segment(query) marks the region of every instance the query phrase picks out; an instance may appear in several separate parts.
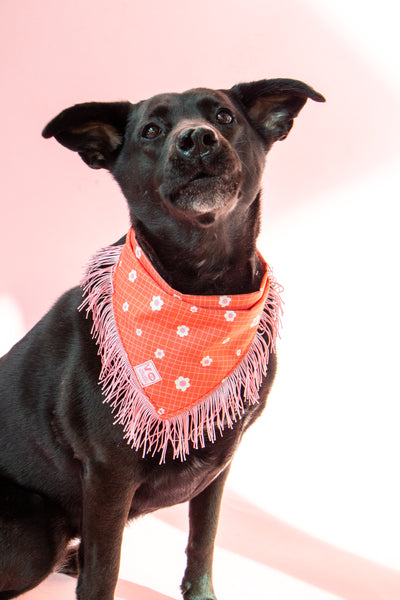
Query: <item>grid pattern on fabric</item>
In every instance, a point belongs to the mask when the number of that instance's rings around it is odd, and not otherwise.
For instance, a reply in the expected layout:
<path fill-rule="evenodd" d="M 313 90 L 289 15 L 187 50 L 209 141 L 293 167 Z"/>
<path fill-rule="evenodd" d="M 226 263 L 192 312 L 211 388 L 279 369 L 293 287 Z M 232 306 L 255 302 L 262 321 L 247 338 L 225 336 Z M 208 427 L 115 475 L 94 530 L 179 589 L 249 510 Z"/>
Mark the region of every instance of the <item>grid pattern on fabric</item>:
<path fill-rule="evenodd" d="M 269 290 L 268 268 L 264 262 L 265 273 L 260 290 L 252 294 L 223 296 L 193 296 L 180 294 L 163 281 L 137 243 L 133 230 L 130 231 L 113 275 L 113 311 L 121 342 L 140 385 L 160 418 L 166 420 L 185 412 L 210 394 L 238 367 L 254 340 Z"/>
<path fill-rule="evenodd" d="M 270 352 L 274 351 L 282 310 L 281 289 L 266 264 L 263 284 L 259 292 L 246 296 L 199 297 L 178 294 L 161 280 L 136 243 L 132 231 L 127 237 L 125 246 L 109 246 L 98 251 L 88 263 L 86 274 L 82 282 L 83 300 L 79 310 L 86 309 L 86 315 L 92 317 L 92 336 L 97 345 L 102 365 L 98 381 L 105 399 L 115 416 L 114 422 L 122 425 L 127 444 L 143 453 L 159 453 L 161 463 L 165 462 L 168 448 L 172 448 L 172 458 L 184 460 L 192 448 L 204 447 L 206 439 L 214 444 L 218 433 L 222 435 L 225 427 L 230 427 L 244 415 L 245 404 L 253 405 L 259 400 L 259 390 L 268 369 Z M 201 383 L 207 382 L 209 394 L 198 398 L 189 406 L 187 392 L 196 386 L 197 393 L 202 393 L 198 381 L 193 386 L 189 376 L 170 377 L 170 383 L 175 385 L 168 407 L 170 419 L 155 395 L 153 403 L 147 391 L 156 390 L 165 375 L 166 353 L 158 342 L 155 352 L 152 344 L 163 340 L 161 328 L 164 324 L 167 332 L 164 337 L 172 336 L 173 343 L 182 342 L 179 358 L 174 352 L 168 357 L 173 369 L 178 364 L 187 370 L 196 363 L 197 370 L 208 376 Z M 135 363 L 144 347 L 140 344 L 146 326 L 153 334 L 147 349 L 154 353 L 154 358 Z M 216 387 L 212 388 L 209 377 L 215 367 L 214 360 L 219 362 L 221 373 Z M 132 293 L 132 286 L 139 278 L 150 281 L 152 287 L 143 287 L 138 294 Z M 243 358 L 241 348 L 245 347 L 250 337 L 249 331 L 255 330 L 254 338 Z M 197 329 L 187 320 L 182 326 L 182 316 L 190 320 L 196 314 L 200 325 Z M 134 352 L 129 358 L 125 339 L 131 340 Z M 207 341 L 206 347 L 195 337 L 189 337 L 197 332 Z M 141 297 L 141 304 L 135 312 L 131 306 L 138 306 L 137 297 Z M 165 320 L 167 305 L 172 316 Z M 124 341 L 121 325 L 127 330 Z M 261 320 L 258 310 L 262 306 Z M 228 374 L 223 376 L 223 366 Z"/>

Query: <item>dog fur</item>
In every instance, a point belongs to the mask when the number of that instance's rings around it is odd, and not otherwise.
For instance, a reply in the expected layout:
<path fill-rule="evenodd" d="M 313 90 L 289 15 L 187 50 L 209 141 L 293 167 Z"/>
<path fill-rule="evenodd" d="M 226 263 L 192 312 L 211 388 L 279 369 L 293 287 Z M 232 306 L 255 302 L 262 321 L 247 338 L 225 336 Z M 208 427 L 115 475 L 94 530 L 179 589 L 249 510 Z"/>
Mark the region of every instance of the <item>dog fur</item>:
<path fill-rule="evenodd" d="M 272 354 L 257 406 L 248 406 L 243 417 L 214 442 L 192 451 L 183 463 L 168 456 L 165 464 L 160 465 L 157 456 L 143 456 L 124 443 L 122 427 L 113 423 L 113 415 L 104 402 L 98 383 L 101 362 L 90 333 L 91 323 L 77 308 L 82 302 L 82 290 L 78 286 L 64 294 L 36 326 L 0 360 L 0 599 L 10 599 L 36 586 L 64 561 L 64 572 L 78 575 L 77 596 L 78 600 L 112 600 L 118 576 L 122 536 L 126 521 L 160 508 L 189 501 L 189 534 L 186 569 L 181 587 L 185 600 L 215 600 L 212 579 L 212 557 L 222 493 L 232 458 L 245 430 L 262 412 L 275 375 L 277 358 Z M 168 284 L 183 294 L 246 294 L 258 289 L 263 272 L 255 246 L 260 224 L 261 180 L 267 152 L 275 141 L 285 139 L 306 100 L 324 101 L 322 96 L 304 83 L 286 78 L 239 84 L 228 90 L 195 89 L 179 94 L 162 94 L 141 102 L 85 103 L 66 109 L 47 125 L 42 135 L 56 138 L 61 144 L 78 153 L 90 167 L 108 169 L 120 187 L 128 203 L 130 218 L 140 245 Z M 79 537 L 79 550 L 70 549 L 70 541 Z"/>

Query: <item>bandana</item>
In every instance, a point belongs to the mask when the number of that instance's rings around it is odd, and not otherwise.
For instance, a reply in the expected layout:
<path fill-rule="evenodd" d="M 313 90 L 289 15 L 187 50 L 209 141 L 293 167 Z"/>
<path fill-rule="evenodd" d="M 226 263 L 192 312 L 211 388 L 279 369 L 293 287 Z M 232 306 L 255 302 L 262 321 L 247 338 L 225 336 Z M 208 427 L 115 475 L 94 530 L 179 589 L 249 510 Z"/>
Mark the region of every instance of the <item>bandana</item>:
<path fill-rule="evenodd" d="M 280 286 L 276 283 L 268 266 L 259 254 L 265 272 L 258 292 L 236 295 L 202 296 L 181 294 L 169 286 L 160 276 L 137 242 L 132 228 L 123 246 L 112 246 L 102 249 L 92 258 L 83 281 L 84 301 L 80 307 L 93 315 L 92 337 L 98 345 L 102 363 L 99 381 L 103 393 L 115 416 L 115 422 L 123 425 L 125 438 L 128 444 L 144 453 L 160 453 L 160 462 L 164 462 L 168 446 L 172 446 L 173 458 L 184 460 L 191 447 L 204 447 L 206 438 L 214 443 L 217 429 L 222 434 L 225 426 L 230 427 L 243 416 L 246 403 L 252 405 L 258 402 L 261 383 L 266 374 L 270 352 L 274 350 L 281 314 Z"/>

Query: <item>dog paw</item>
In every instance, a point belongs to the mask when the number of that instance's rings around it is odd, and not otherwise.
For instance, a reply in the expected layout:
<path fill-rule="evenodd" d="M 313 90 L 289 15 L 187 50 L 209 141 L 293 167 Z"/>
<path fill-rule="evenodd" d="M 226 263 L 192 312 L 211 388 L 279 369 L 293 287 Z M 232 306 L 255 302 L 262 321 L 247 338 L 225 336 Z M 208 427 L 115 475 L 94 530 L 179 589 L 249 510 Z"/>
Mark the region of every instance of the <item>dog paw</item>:
<path fill-rule="evenodd" d="M 188 593 L 183 593 L 183 596 L 184 600 L 217 600 L 215 595 L 213 593 L 212 595 L 208 594 L 205 595 L 201 594 L 199 595 L 194 593 L 194 594 L 190 591 L 186 592 Z"/>
<path fill-rule="evenodd" d="M 77 578 L 79 574 L 79 559 L 78 555 L 79 551 L 79 545 L 74 545 L 68 549 L 66 554 L 61 564 L 57 569 L 57 572 Z"/>
<path fill-rule="evenodd" d="M 207 596 L 200 595 L 202 596 L 196 595 L 188 595 L 184 594 L 183 596 L 184 600 L 216 600 L 216 596 L 215 595 L 211 596 L 207 595 Z"/>
<path fill-rule="evenodd" d="M 185 579 L 182 583 L 181 588 L 182 593 L 184 600 L 217 600 L 217 599 L 212 588 L 212 584 L 209 576 L 205 576 L 199 581 L 193 582 L 193 583 Z"/>
<path fill-rule="evenodd" d="M 202 596 L 195 594 L 197 595 L 191 595 L 183 594 L 183 596 L 184 600 L 217 600 L 215 595 L 210 596 L 210 595 L 205 596 L 201 595 Z"/>

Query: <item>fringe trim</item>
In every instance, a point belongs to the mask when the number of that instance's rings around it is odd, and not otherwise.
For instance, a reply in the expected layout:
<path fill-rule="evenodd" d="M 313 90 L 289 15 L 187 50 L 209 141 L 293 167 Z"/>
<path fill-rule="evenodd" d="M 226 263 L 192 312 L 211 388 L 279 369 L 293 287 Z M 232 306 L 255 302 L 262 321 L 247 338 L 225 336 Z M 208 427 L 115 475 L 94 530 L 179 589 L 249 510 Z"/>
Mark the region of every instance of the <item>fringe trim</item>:
<path fill-rule="evenodd" d="M 267 373 L 270 352 L 275 351 L 275 343 L 281 323 L 282 305 L 280 294 L 283 288 L 278 284 L 269 269 L 270 287 L 265 306 L 254 340 L 248 352 L 239 365 L 211 394 L 186 412 L 167 420 L 161 420 L 140 386 L 132 368 L 119 336 L 114 316 L 112 303 L 114 270 L 123 249 L 122 245 L 107 247 L 96 253 L 88 264 L 86 275 L 81 284 L 84 299 L 78 310 L 86 309 L 86 318 L 92 313 L 93 325 L 90 333 L 97 345 L 102 364 L 99 380 L 105 402 L 109 404 L 115 416 L 114 422 L 123 425 L 126 442 L 138 451 L 142 449 L 142 455 L 160 453 L 160 464 L 164 463 L 169 443 L 173 451 L 173 458 L 183 461 L 190 452 L 190 442 L 195 450 L 206 445 L 205 435 L 214 444 L 218 430 L 222 437 L 225 426 L 232 428 L 235 422 L 243 416 L 246 403 L 253 405 L 259 402 L 259 391 L 263 378 Z"/>

